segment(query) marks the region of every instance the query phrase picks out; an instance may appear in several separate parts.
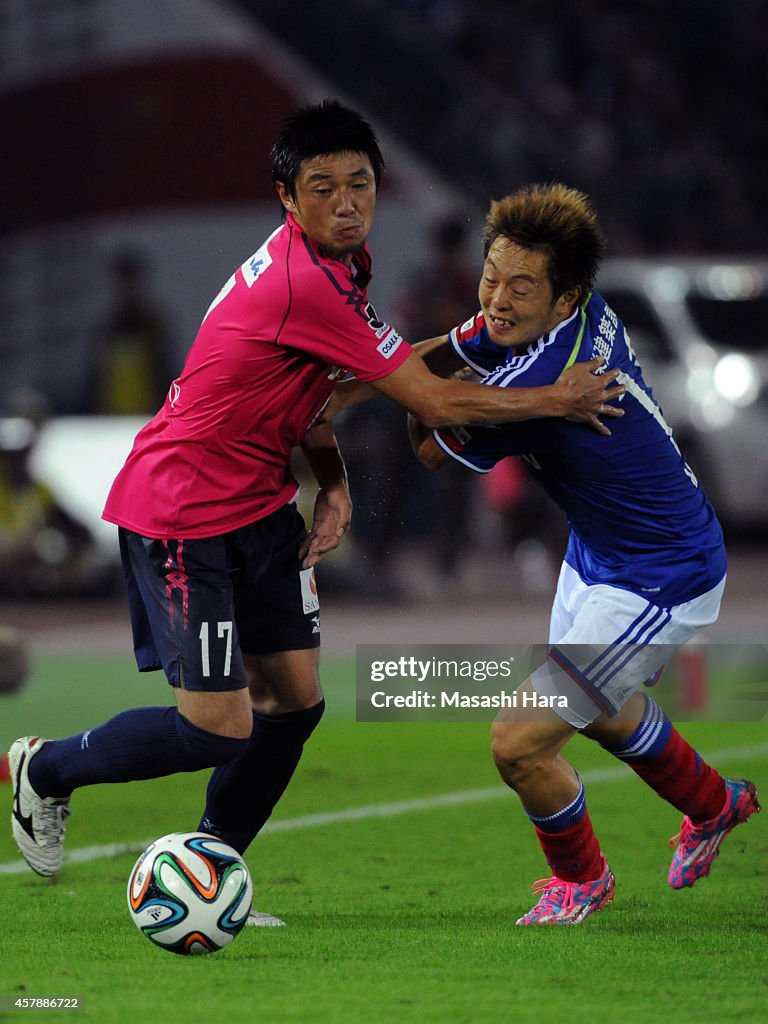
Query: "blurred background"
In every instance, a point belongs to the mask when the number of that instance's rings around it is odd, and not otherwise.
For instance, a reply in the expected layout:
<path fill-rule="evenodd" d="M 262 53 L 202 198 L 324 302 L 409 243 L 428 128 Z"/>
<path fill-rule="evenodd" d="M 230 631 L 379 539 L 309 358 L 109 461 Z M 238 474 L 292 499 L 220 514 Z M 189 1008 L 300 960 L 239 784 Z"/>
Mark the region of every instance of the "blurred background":
<path fill-rule="evenodd" d="M 380 315 L 412 340 L 443 333 L 475 311 L 482 223 L 489 201 L 533 180 L 560 180 L 590 193 L 608 239 L 609 257 L 598 285 L 627 323 L 652 386 L 724 519 L 733 558 L 726 628 L 762 627 L 768 521 L 768 343 L 767 142 L 763 99 L 768 32 L 764 3 L 643 0 L 622 6 L 603 0 L 333 0 L 295 0 L 287 6 L 261 0 L 1 0 L 0 5 L 0 232 L 0 622 L 40 637 L 40 608 L 66 632 L 74 623 L 119 621 L 121 642 L 128 642 L 114 528 L 99 520 L 107 490 L 138 429 L 158 409 L 218 288 L 280 221 L 267 163 L 271 140 L 284 118 L 298 105 L 335 95 L 371 117 L 388 163 L 371 242 L 375 274 L 370 293 Z M 381 400 L 351 411 L 339 427 L 357 507 L 352 535 L 319 572 L 324 599 L 354 618 L 328 617 L 330 636 L 342 621 L 347 647 L 365 628 L 409 630 L 442 609 L 446 639 L 489 606 L 520 623 L 532 614 L 542 636 L 566 533 L 560 515 L 528 482 L 514 459 L 482 479 L 453 466 L 431 477 L 411 459 L 401 411 Z M 312 488 L 301 499 L 311 515 Z"/>

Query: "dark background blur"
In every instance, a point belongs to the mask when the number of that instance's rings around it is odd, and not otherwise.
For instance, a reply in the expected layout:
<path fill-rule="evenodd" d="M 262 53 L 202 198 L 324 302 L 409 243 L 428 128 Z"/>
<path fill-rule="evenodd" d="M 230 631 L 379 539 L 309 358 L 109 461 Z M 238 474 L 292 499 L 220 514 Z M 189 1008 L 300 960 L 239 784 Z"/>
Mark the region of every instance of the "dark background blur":
<path fill-rule="evenodd" d="M 768 28 L 764 5 L 753 0 L 731 4 L 705 0 L 641 0 L 627 5 L 605 0 L 563 0 L 549 4 L 531 0 L 345 0 L 330 5 L 319 0 L 297 4 L 295 18 L 287 19 L 280 5 L 258 0 L 244 0 L 240 5 L 370 112 L 460 190 L 482 205 L 526 180 L 562 180 L 595 196 L 613 253 L 764 250 L 767 141 L 761 82 L 765 81 Z"/>
<path fill-rule="evenodd" d="M 296 105 L 334 95 L 366 112 L 380 135 L 388 167 L 371 242 L 375 273 L 371 294 L 380 314 L 413 339 L 448 329 L 473 311 L 481 222 L 489 201 L 531 180 L 561 180 L 590 193 L 608 239 L 609 256 L 758 255 L 765 252 L 767 162 L 764 95 L 768 26 L 764 4 L 751 0 L 738 3 L 582 0 L 500 2 L 496 0 L 296 0 L 287 6 L 261 0 L 3 0 L 0 4 L 0 232 L 0 417 L 33 423 L 26 441 L 9 426 L 0 443 L 29 457 L 23 502 L 0 480 L 0 550 L 34 522 L 36 535 L 24 540 L 63 593 L 108 590 L 115 553 L 113 532 L 98 521 L 103 498 L 138 426 L 154 413 L 218 287 L 279 222 L 269 177 L 268 150 L 275 130 Z M 340 425 L 358 508 L 352 540 L 324 569 L 330 592 L 392 600 L 492 595 L 513 580 L 522 593 L 550 593 L 562 546 L 563 523 L 511 464 L 489 484 L 459 471 L 433 480 L 410 459 L 400 413 L 380 401 Z M 25 587 L 39 596 L 45 571 Z M 748 539 L 761 547 L 764 523 Z"/>

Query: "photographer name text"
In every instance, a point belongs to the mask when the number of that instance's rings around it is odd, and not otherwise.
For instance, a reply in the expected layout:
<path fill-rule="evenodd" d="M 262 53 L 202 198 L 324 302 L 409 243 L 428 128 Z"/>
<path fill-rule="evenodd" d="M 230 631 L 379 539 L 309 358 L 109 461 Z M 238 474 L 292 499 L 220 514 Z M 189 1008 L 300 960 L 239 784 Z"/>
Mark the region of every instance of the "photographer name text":
<path fill-rule="evenodd" d="M 442 691 L 435 693 L 424 690 L 414 690 L 409 693 L 401 694 L 394 694 L 383 691 L 376 691 L 371 694 L 370 700 L 371 706 L 377 709 L 393 708 L 398 709 L 474 709 L 535 708 L 568 708 L 567 698 L 563 696 L 552 696 L 539 694 L 535 692 L 501 692 L 493 694 L 470 694 L 459 691 Z"/>

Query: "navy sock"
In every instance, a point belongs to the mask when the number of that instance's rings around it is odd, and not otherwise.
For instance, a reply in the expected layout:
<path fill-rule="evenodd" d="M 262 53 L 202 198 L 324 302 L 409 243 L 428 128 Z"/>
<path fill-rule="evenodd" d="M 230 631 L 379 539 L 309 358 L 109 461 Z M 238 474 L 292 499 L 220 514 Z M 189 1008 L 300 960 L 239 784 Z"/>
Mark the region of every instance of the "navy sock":
<path fill-rule="evenodd" d="M 40 796 L 66 797 L 77 787 L 98 783 L 131 781 L 159 777 L 181 772 L 188 772 L 223 764 L 236 756 L 249 741 L 214 734 L 195 726 L 182 716 L 175 707 L 147 707 L 125 711 L 98 727 L 65 739 L 47 742 L 30 761 L 29 776 L 31 785 Z"/>
<path fill-rule="evenodd" d="M 301 757 L 304 744 L 320 720 L 326 703 L 322 701 L 313 707 L 277 715 L 265 715 L 254 712 L 254 729 L 247 746 L 236 758 L 214 770 L 208 786 L 205 809 L 199 829 L 217 835 L 239 852 L 243 853 L 271 815 L 273 809 L 285 790 Z"/>

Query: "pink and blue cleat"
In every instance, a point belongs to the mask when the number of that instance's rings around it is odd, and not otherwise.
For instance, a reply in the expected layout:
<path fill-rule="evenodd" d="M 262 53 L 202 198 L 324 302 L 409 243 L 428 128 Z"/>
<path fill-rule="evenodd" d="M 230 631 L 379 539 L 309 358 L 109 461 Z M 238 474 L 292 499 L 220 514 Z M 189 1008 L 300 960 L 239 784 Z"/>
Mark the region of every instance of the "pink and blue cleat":
<path fill-rule="evenodd" d="M 719 853 L 720 844 L 733 828 L 747 820 L 751 815 L 761 810 L 755 786 L 747 780 L 725 780 L 726 798 L 723 808 L 718 816 L 707 821 L 695 823 L 687 816 L 683 819 L 680 832 L 669 841 L 670 845 L 678 844 L 669 869 L 668 882 L 673 889 L 680 889 L 693 886 L 697 880 L 709 874 L 713 863 Z"/>
<path fill-rule="evenodd" d="M 520 926 L 539 925 L 573 925 L 582 923 L 586 918 L 604 908 L 613 898 L 615 887 L 615 878 L 603 857 L 603 871 L 597 879 L 584 882 L 572 882 L 553 877 L 537 881 L 533 886 L 534 894 L 539 895 L 539 899 L 532 909 L 515 923 Z"/>

